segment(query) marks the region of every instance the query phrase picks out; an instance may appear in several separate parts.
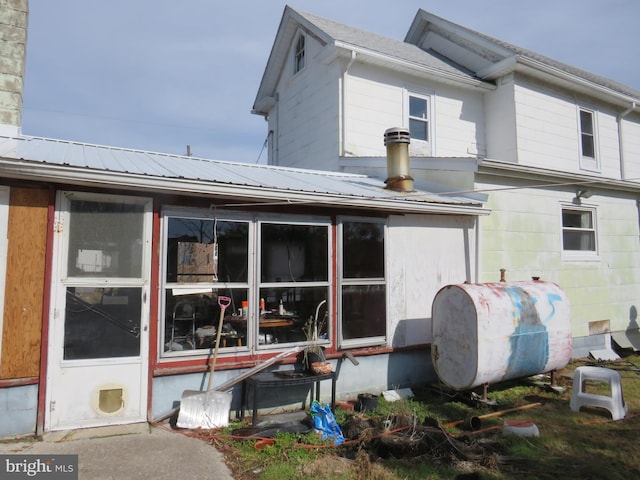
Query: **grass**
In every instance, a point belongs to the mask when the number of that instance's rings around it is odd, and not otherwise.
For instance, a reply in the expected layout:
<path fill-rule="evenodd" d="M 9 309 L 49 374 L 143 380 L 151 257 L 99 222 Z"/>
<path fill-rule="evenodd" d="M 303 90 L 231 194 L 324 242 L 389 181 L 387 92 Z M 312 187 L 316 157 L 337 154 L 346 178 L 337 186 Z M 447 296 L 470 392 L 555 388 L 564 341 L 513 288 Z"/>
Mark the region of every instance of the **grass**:
<path fill-rule="evenodd" d="M 430 388 L 413 389 L 415 397 L 394 402 L 379 401 L 378 408 L 364 414 L 339 409 L 334 413 L 348 441 L 337 447 L 329 441 L 322 441 L 317 434 L 278 434 L 273 445 L 260 450 L 254 449 L 256 439 L 237 439 L 225 434 L 241 425 L 233 424 L 224 432 L 216 432 L 212 441 L 224 454 L 236 480 L 260 479 L 273 480 L 302 479 L 372 480 L 455 479 L 474 478 L 500 480 L 509 479 L 617 479 L 640 478 L 640 455 L 638 451 L 640 427 L 640 355 L 633 355 L 618 362 L 599 365 L 618 370 L 622 377 L 624 395 L 629 413 L 624 420 L 613 422 L 606 410 L 584 407 L 579 413 L 569 410 L 573 370 L 586 362 L 573 362 L 556 375 L 556 383 L 566 389 L 562 392 L 556 392 L 529 381 L 516 381 L 490 386 L 488 398 L 497 404 L 492 406 L 468 402 L 468 395 L 453 395 Z M 502 432 L 504 421 L 532 421 L 540 431 L 540 437 L 505 436 Z M 465 430 L 463 422 L 443 429 L 448 424 L 470 417 L 481 417 L 480 428 L 473 431 Z M 535 404 L 542 405 L 497 416 L 481 418 L 488 414 Z M 590 385 L 590 391 L 602 393 L 603 385 Z M 420 425 L 429 418 L 427 428 Z"/>

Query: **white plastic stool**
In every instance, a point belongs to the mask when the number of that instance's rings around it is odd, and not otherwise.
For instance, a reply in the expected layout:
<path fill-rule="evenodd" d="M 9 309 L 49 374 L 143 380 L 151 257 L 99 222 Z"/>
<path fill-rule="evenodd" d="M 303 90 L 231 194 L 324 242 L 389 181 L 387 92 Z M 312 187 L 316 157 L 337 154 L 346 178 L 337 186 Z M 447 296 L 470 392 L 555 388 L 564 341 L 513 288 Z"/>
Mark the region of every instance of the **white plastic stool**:
<path fill-rule="evenodd" d="M 583 366 L 575 368 L 573 382 L 573 390 L 570 402 L 570 410 L 578 412 L 582 406 L 590 406 L 604 408 L 610 412 L 613 420 L 619 420 L 625 417 L 627 412 L 627 407 L 624 401 L 623 397 L 620 374 L 616 371 L 607 368 L 588 366 Z M 605 382 L 610 384 L 611 396 L 587 393 L 583 392 L 584 384 L 587 380 L 593 380 Z"/>

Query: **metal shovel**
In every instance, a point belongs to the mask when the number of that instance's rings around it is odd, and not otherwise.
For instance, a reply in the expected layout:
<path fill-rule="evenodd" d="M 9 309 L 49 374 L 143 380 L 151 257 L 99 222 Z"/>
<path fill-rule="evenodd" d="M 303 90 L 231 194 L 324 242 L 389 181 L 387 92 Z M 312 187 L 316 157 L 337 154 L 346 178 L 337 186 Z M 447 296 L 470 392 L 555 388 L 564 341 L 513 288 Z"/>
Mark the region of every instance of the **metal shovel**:
<path fill-rule="evenodd" d="M 225 310 L 231 303 L 230 297 L 218 296 L 218 304 L 221 309 L 214 350 L 209 370 L 208 386 L 206 392 L 189 390 L 184 390 L 181 400 L 177 426 L 181 428 L 218 428 L 227 426 L 229 421 L 229 414 L 232 396 L 231 392 L 211 391 L 212 383 L 218 352 Z"/>

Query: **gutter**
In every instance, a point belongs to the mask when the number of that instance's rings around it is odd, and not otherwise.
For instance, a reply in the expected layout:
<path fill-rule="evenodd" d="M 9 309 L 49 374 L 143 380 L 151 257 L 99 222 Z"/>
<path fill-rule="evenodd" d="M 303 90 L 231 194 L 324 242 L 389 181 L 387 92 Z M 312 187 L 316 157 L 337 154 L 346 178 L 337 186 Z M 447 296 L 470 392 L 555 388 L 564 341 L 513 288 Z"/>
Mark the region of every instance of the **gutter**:
<path fill-rule="evenodd" d="M 496 86 L 482 80 L 470 78 L 469 77 L 438 69 L 406 60 L 399 59 L 396 57 L 391 56 L 343 42 L 335 41 L 335 47 L 346 50 L 349 52 L 355 52 L 362 56 L 382 61 L 389 64 L 394 64 L 421 73 L 426 74 L 448 80 L 464 86 L 482 89 L 488 91 L 496 90 Z"/>
<path fill-rule="evenodd" d="M 621 180 L 611 179 L 568 172 L 562 172 L 534 167 L 530 167 L 497 160 L 486 159 L 479 165 L 478 174 L 505 176 L 530 181 L 534 180 L 541 183 L 537 184 L 528 185 L 529 188 L 544 188 L 551 185 L 556 186 L 569 185 L 573 186 L 580 185 L 587 185 L 598 186 L 615 190 L 631 192 L 640 192 L 640 178 L 635 182 L 628 180 Z M 542 181 L 541 178 L 546 178 L 552 181 Z"/>
<path fill-rule="evenodd" d="M 597 92 L 603 95 L 616 99 L 626 105 L 630 103 L 635 103 L 638 99 L 626 94 L 617 91 L 563 70 L 559 68 L 548 65 L 540 61 L 524 56 L 519 56 L 517 64 L 526 67 L 532 68 L 538 71 L 554 76 L 558 78 L 581 86 Z"/>
<path fill-rule="evenodd" d="M 267 202 L 271 204 L 294 205 L 299 204 L 319 206 L 361 208 L 397 213 L 420 213 L 470 215 L 488 215 L 490 210 L 482 207 L 466 204 L 458 204 L 412 201 L 412 195 L 400 196 L 396 195 L 384 197 L 348 196 L 337 193 L 321 193 L 234 184 L 225 184 L 175 178 L 160 177 L 114 172 L 109 172 L 109 182 L 105 182 L 105 172 L 86 169 L 55 166 L 30 166 L 18 161 L 4 159 L 0 165 L 0 174 L 9 178 L 95 187 L 103 188 L 196 196 L 220 197 L 242 201 L 242 206 Z M 418 193 L 414 198 L 420 198 Z"/>

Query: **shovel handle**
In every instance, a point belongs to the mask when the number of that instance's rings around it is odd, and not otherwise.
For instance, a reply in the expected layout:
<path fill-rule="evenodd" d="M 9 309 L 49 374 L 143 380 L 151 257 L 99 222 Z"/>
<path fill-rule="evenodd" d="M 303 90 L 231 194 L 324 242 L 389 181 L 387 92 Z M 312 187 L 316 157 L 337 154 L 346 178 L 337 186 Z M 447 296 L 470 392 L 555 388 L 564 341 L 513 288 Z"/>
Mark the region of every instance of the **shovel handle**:
<path fill-rule="evenodd" d="M 209 369 L 209 375 L 208 386 L 207 390 L 210 391 L 212 386 L 212 382 L 217 358 L 221 334 L 222 329 L 223 325 L 224 315 L 225 310 L 231 303 L 231 297 L 219 296 L 218 299 L 218 303 L 221 309 L 220 314 L 218 326 L 216 336 L 214 352 L 212 357 L 211 362 Z"/>
<path fill-rule="evenodd" d="M 223 312 L 231 303 L 231 298 L 229 297 L 223 296 L 219 296 L 218 299 L 218 303 L 220 307 L 222 310 Z"/>

